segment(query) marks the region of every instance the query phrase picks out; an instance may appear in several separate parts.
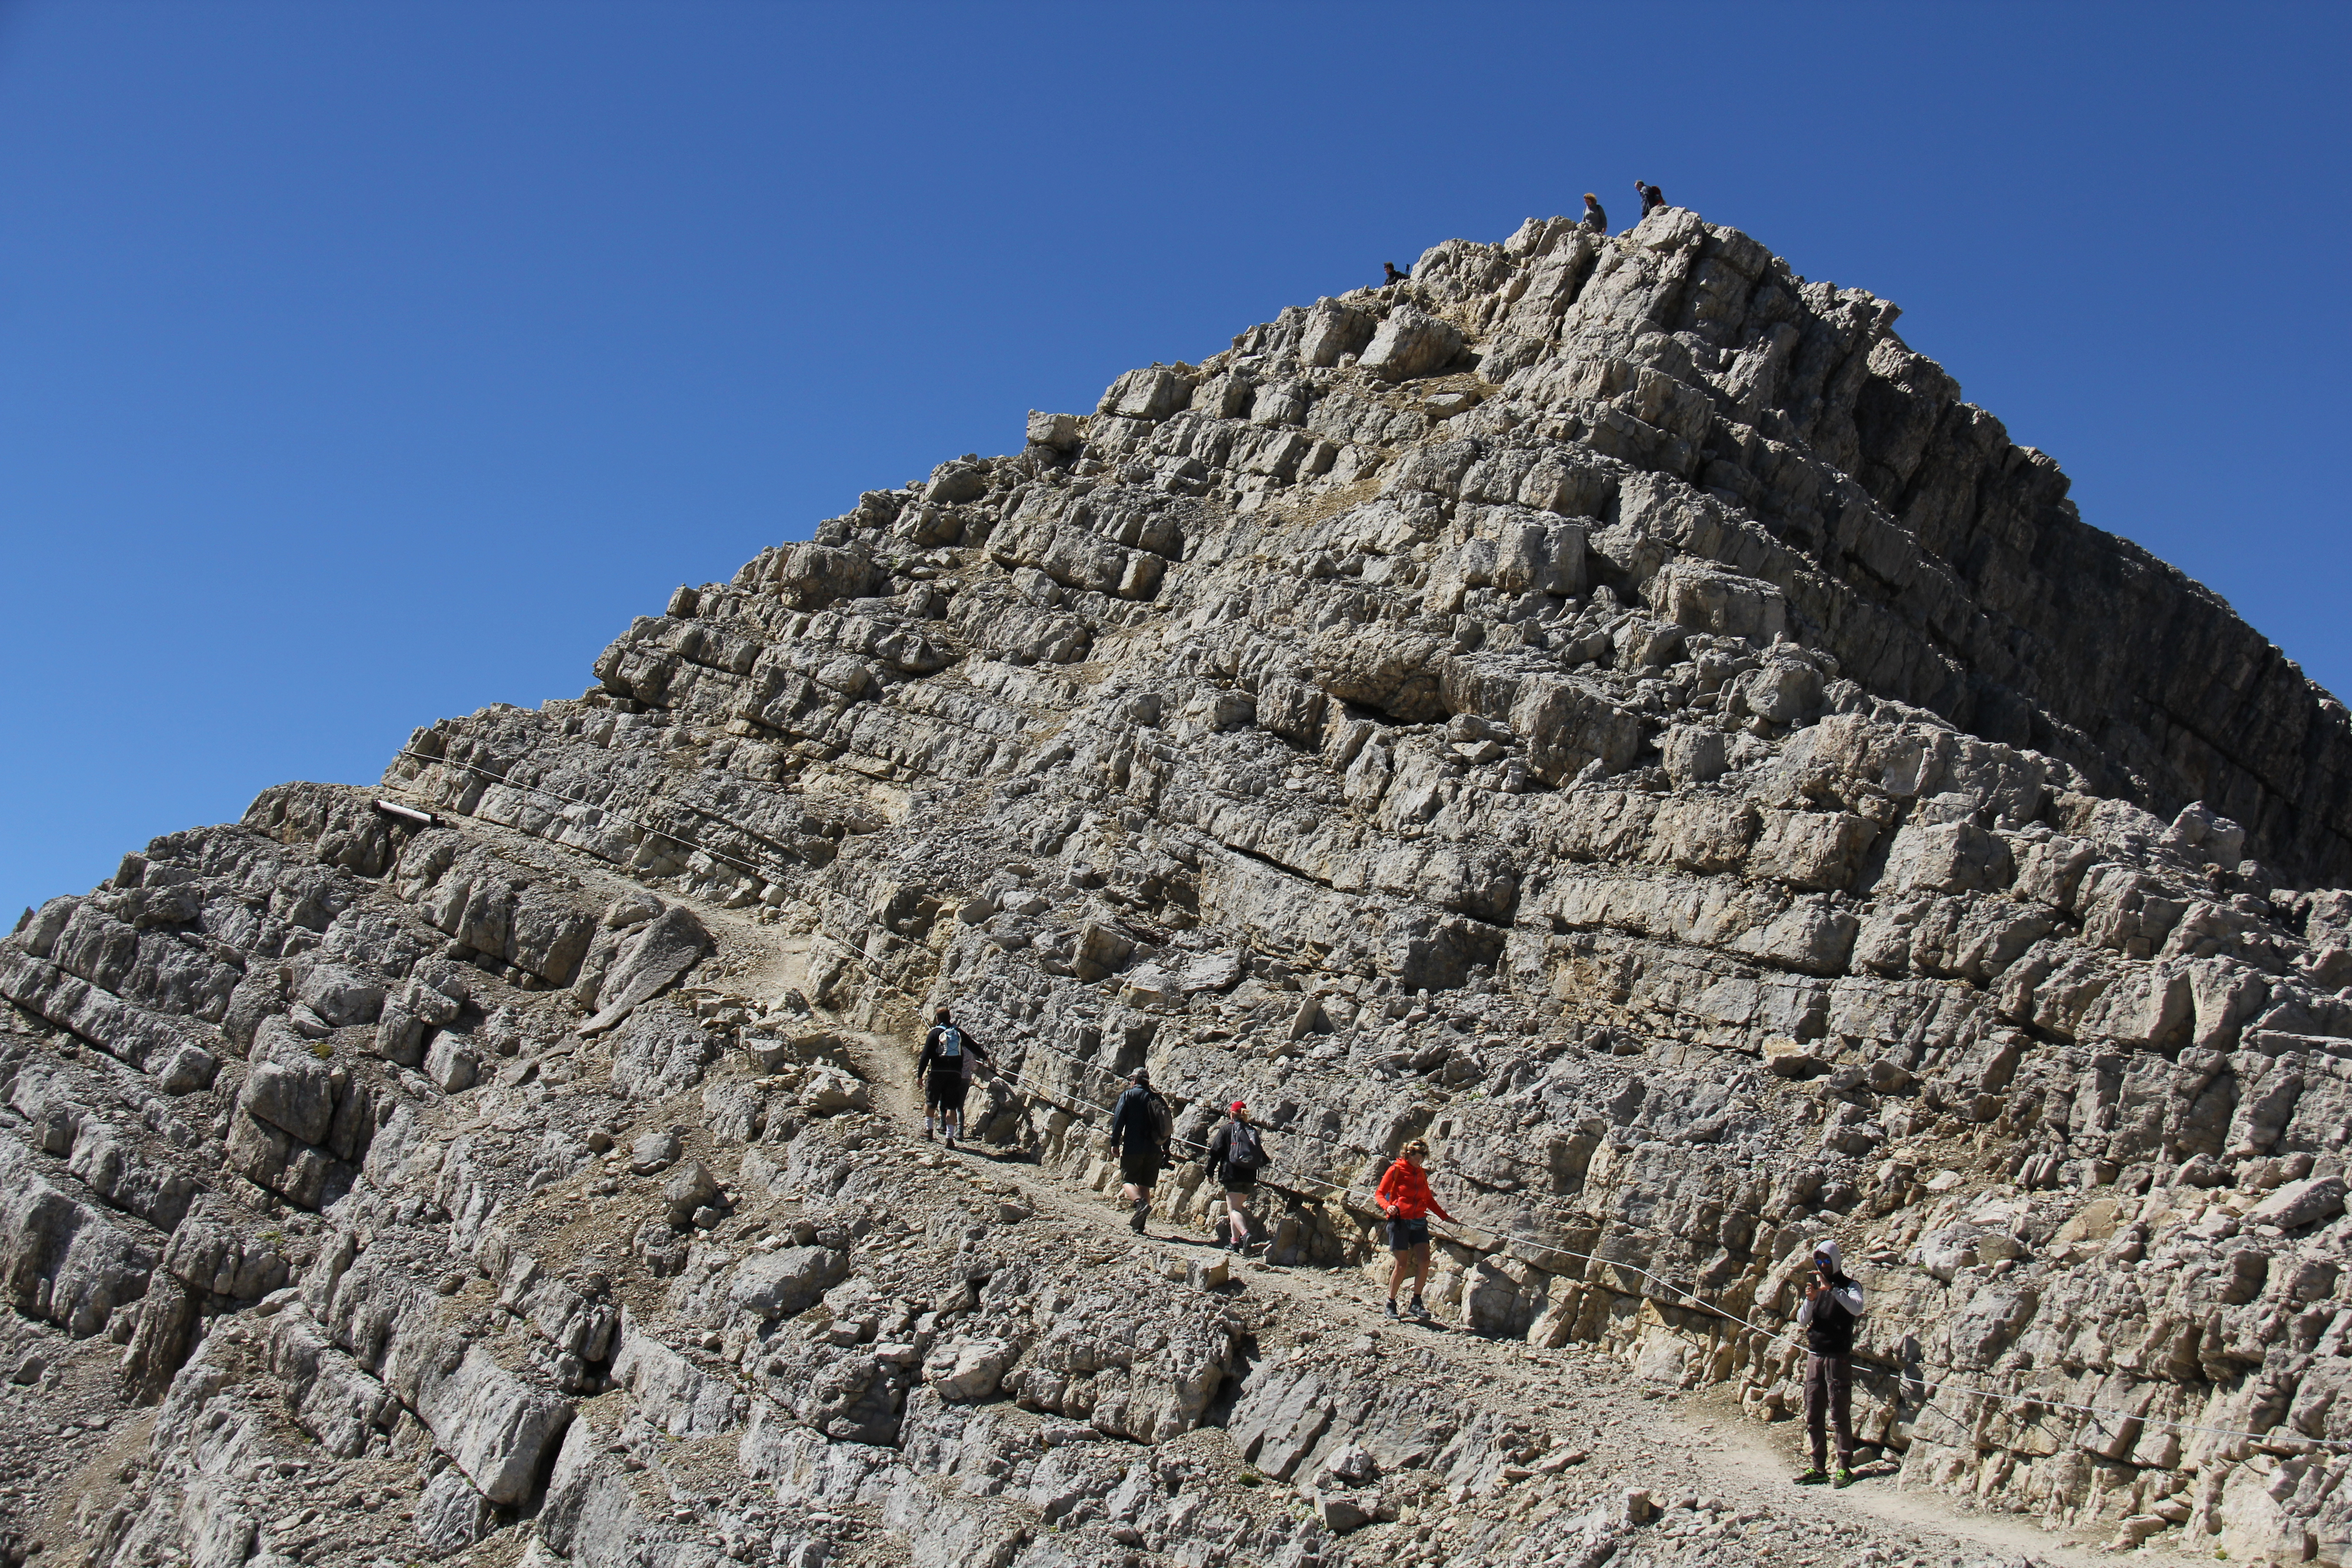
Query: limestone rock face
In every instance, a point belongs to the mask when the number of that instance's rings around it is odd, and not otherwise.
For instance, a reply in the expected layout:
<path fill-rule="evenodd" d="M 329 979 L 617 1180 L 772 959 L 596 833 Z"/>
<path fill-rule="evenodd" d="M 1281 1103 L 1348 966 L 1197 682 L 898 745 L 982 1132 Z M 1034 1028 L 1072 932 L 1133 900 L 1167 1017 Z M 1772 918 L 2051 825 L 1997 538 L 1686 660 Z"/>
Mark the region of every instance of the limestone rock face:
<path fill-rule="evenodd" d="M 2352 730 L 2344 709 L 2203 588 L 2077 515 L 2063 477 L 1895 334 L 1893 304 L 1801 276 L 1754 238 L 1668 207 L 1613 238 L 1562 218 L 1428 251 L 1405 282 L 1291 307 L 1205 358 L 1129 371 L 1086 413 L 1030 413 L 1018 453 L 953 458 L 635 619 L 594 659 L 582 697 L 444 720 L 414 732 L 373 790 L 284 784 L 232 824 L 157 837 L 93 892 L 49 900 L 0 941 L 0 1445 L 90 1563 L 352 1563 L 486 1549 L 547 1563 L 1517 1562 L 1716 1561 L 1761 1513 L 1649 1491 L 1639 1394 L 1725 1386 L 1761 1422 L 1801 1406 L 1794 1314 L 1815 1240 L 1834 1237 L 1866 1291 L 1855 1405 L 1867 1458 L 2057 1526 L 2244 1558 L 2308 1561 L 2352 1536 Z M 1426 1138 L 1444 1204 L 1427 1305 L 1486 1354 L 1381 1340 L 1386 1250 L 1370 1190 L 1409 1138 Z M 1237 1099 L 1265 1139 L 1250 1263 L 1176 1255 L 1156 1235 L 1223 1210 L 1198 1147 Z M 1108 1102 L 1139 1067 L 1171 1101 L 1177 1156 L 1143 1218 L 1070 1204 L 1124 1181 L 1101 1140 Z M 959 1152 L 921 1142 L 911 1074 L 938 1005 L 989 1054 L 963 1085 Z M 135 1463 L 99 1444 L 133 1403 L 154 1407 Z"/>

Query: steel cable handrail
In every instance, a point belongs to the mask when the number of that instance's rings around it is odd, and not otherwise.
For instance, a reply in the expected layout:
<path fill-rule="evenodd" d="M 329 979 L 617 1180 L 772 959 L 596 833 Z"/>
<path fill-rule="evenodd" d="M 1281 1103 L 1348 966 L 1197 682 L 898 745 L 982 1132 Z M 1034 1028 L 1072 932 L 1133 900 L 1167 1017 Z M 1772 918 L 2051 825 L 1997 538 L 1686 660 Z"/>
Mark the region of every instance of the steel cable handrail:
<path fill-rule="evenodd" d="M 2032 1394 L 2006 1393 L 1969 1384 L 1950 1385 L 1938 1382 L 1934 1394 L 1922 1396 L 1920 1411 L 1934 1410 L 1934 1401 L 1948 1394 L 1987 1402 L 2079 1412 L 2109 1421 L 2258 1442 L 2279 1442 L 2277 1435 L 2173 1420 Z M 1797 1348 L 1802 1342 L 1704 1299 L 1668 1279 L 1639 1266 L 1565 1247 L 1542 1237 L 1507 1228 L 1478 1226 L 1482 1232 L 1648 1279 L 1698 1310 L 1737 1324 L 1773 1342 Z M 432 764 L 461 767 L 506 785 L 624 818 L 646 831 L 769 879 L 772 873 L 718 851 L 691 838 L 646 826 L 630 812 L 569 796 L 457 759 L 431 757 L 404 748 L 399 754 Z M 1099 1107 L 1072 1107 L 1062 1096 L 1017 1072 L 1007 1075 L 1071 1112 L 1093 1118 L 1104 1115 Z M 1031 1037 L 1027 1043 L 1116 1079 L 1116 1072 Z M 2285 1440 L 2316 1448 L 2352 1450 L 2352 1441 L 2296 1435 Z M 1352 1189 L 1317 1176 L 1296 1173 L 1292 1180 L 1318 1186 L 1344 1199 Z M 1276 1129 L 1286 1136 L 1305 1136 L 1345 1149 L 1337 1140 L 1317 1132 Z M 1472 1250 L 1487 1251 L 1457 1229 L 1444 1233 Z M 1965 1432 L 1969 1428 L 1948 1412 L 1935 1412 Z M 1189 1149 L 1206 1152 L 1206 1145 L 1172 1139 Z M 1926 1387 L 1926 1378 L 1905 1373 L 1906 1380 Z M 686 803 L 678 803 L 702 816 L 715 816 Z"/>
<path fill-rule="evenodd" d="M 405 748 L 396 754 L 435 765 L 462 768 L 510 788 L 540 795 L 626 821 L 646 833 L 686 847 L 771 882 L 784 873 L 741 860 L 689 837 L 649 826 L 629 809 L 607 805 L 564 795 L 538 784 L 528 784 L 470 763 L 450 757 L 434 757 Z M 756 830 L 744 827 L 688 801 L 677 800 L 672 803 L 686 810 L 716 820 L 752 837 L 760 837 Z"/>
<path fill-rule="evenodd" d="M 1948 1411 L 1935 1410 L 1935 1401 L 1947 1395 L 2088 1414 L 2107 1422 L 2134 1422 L 2176 1431 L 2271 1442 L 2281 1441 L 2277 1435 L 2173 1420 L 2028 1394 L 2016 1394 L 1938 1381 L 1932 1394 L 1921 1395 L 1920 1413 L 1931 1411 L 1966 1432 L 1968 1426 Z M 1741 1326 L 1773 1342 L 1801 1349 L 1802 1342 L 1698 1296 L 1666 1279 L 1639 1266 L 1560 1246 L 1533 1235 L 1502 1227 L 1478 1226 L 1479 1231 L 1526 1243 L 1554 1254 L 1633 1274 L 1651 1281 L 1703 1311 Z M 1075 1108 L 1050 1090 L 1017 1072 L 1006 1075 L 1069 1111 L 1094 1119 L 1101 1114 L 1099 1107 Z M 2306 1436 L 2297 1433 L 2285 1440 L 2321 1448 L 2352 1450 L 2352 1440 Z M 1319 1177 L 1301 1174 L 1294 1178 L 1345 1197 L 1353 1190 Z M 1898 1363 L 1896 1370 L 1902 1380 L 1926 1388 L 1926 1376 L 1903 1372 Z M 1454 1240 L 1476 1251 L 1486 1251 L 1456 1229 L 1449 1233 Z M 1205 1146 L 1184 1140 L 1187 1147 L 1205 1152 Z"/>

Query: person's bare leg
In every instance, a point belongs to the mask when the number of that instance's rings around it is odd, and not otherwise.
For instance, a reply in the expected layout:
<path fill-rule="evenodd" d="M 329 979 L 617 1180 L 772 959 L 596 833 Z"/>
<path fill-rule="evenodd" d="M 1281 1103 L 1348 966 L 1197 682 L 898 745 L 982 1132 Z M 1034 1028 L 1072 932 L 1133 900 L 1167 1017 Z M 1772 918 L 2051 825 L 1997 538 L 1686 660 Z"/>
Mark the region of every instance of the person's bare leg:
<path fill-rule="evenodd" d="M 1399 1288 L 1404 1279 L 1408 1265 L 1408 1252 L 1404 1250 L 1392 1251 L 1392 1268 L 1388 1289 L 1389 1302 L 1393 1305 L 1396 1300 Z"/>
<path fill-rule="evenodd" d="M 1227 1193 L 1227 1205 L 1231 1239 L 1236 1247 L 1246 1245 L 1249 1233 L 1249 1221 L 1244 1201 L 1240 1195 Z"/>
<path fill-rule="evenodd" d="M 1421 1300 L 1424 1285 L 1431 1265 L 1431 1246 L 1425 1242 L 1418 1245 L 1413 1250 L 1414 1274 L 1412 1298 L 1416 1301 Z"/>

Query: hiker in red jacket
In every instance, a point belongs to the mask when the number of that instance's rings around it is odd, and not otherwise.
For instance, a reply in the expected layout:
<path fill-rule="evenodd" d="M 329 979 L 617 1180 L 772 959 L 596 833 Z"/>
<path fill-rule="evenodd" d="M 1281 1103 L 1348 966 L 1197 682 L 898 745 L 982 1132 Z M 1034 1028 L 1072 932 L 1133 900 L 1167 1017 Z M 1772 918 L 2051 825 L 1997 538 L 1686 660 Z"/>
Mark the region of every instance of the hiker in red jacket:
<path fill-rule="evenodd" d="M 1423 1166 L 1429 1152 L 1427 1142 L 1417 1138 L 1405 1144 L 1400 1155 L 1380 1181 L 1374 1195 L 1387 1219 L 1388 1241 L 1393 1258 L 1386 1315 L 1398 1318 L 1397 1291 L 1410 1267 L 1414 1277 L 1409 1311 L 1414 1318 L 1428 1318 L 1421 1294 L 1431 1262 L 1428 1215 L 1433 1213 L 1450 1222 L 1454 1217 L 1434 1198 Z"/>

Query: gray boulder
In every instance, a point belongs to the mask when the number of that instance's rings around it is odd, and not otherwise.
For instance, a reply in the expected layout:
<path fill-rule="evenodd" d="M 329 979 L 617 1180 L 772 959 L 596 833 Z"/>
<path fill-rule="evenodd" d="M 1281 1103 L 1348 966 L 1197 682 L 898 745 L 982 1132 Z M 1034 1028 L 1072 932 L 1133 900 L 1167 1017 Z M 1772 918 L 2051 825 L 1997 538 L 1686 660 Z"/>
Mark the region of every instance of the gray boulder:
<path fill-rule="evenodd" d="M 620 1023 L 635 1006 L 672 984 L 712 949 L 709 934 L 692 912 L 682 906 L 674 906 L 625 941 L 604 975 L 597 997 L 599 1011 L 578 1029 L 583 1036 L 598 1034 Z"/>
<path fill-rule="evenodd" d="M 481 1059 L 469 1037 L 445 1031 L 436 1034 L 423 1063 L 425 1076 L 446 1093 L 457 1093 L 474 1086 L 479 1077 Z"/>
<path fill-rule="evenodd" d="M 632 1145 L 630 1158 L 631 1171 L 640 1175 L 656 1173 L 677 1161 L 683 1146 L 673 1130 L 657 1130 L 640 1135 Z"/>
<path fill-rule="evenodd" d="M 386 992 L 383 984 L 341 963 L 313 965 L 298 988 L 295 999 L 310 1008 L 330 1024 L 339 1027 L 374 1022 L 384 1002 Z"/>
<path fill-rule="evenodd" d="M 2248 1224 L 2274 1226 L 2284 1230 L 2292 1230 L 2331 1219 L 2346 1211 L 2347 1183 L 2344 1177 L 2332 1175 L 2293 1182 L 2278 1189 L 2248 1212 Z"/>
<path fill-rule="evenodd" d="M 845 1071 L 824 1064 L 812 1068 L 800 1090 L 801 1106 L 814 1115 L 827 1116 L 870 1108 L 870 1094 L 866 1085 Z"/>
<path fill-rule="evenodd" d="M 241 1093 L 240 1105 L 247 1113 L 282 1130 L 300 1142 L 316 1144 L 324 1139 L 332 1121 L 335 1099 L 331 1068 L 327 1061 L 310 1054 L 308 1047 L 282 1029 L 264 1032 Z"/>
<path fill-rule="evenodd" d="M 754 1256 L 738 1266 L 727 1288 L 730 1301 L 740 1310 L 764 1321 L 792 1316 L 805 1310 L 847 1273 L 847 1254 L 822 1246 L 790 1247 Z"/>
<path fill-rule="evenodd" d="M 664 1185 L 663 1196 L 672 1226 L 683 1226 L 690 1221 L 696 1211 L 718 1201 L 721 1190 L 719 1182 L 700 1161 L 688 1160 L 677 1166 Z"/>
<path fill-rule="evenodd" d="M 1377 326 L 1369 313 L 1325 299 L 1309 311 L 1301 335 L 1299 352 L 1301 363 L 1311 367 L 1333 366 L 1343 354 L 1360 352 L 1373 336 Z"/>
<path fill-rule="evenodd" d="M 1463 351 L 1465 342 L 1458 329 L 1412 306 L 1399 306 L 1381 323 L 1360 359 L 1360 367 L 1391 380 L 1405 380 L 1432 374 L 1454 361 Z"/>
<path fill-rule="evenodd" d="M 943 1399 L 954 1403 L 971 1403 L 995 1395 L 1006 1370 L 1018 1356 L 1018 1346 L 999 1339 L 959 1339 L 934 1351 L 924 1362 L 923 1378 Z"/>
<path fill-rule="evenodd" d="M 416 1503 L 415 1527 L 419 1544 L 429 1553 L 436 1556 L 457 1552 L 486 1537 L 498 1524 L 497 1510 L 465 1478 L 454 1465 L 439 1471 L 425 1486 Z"/>

